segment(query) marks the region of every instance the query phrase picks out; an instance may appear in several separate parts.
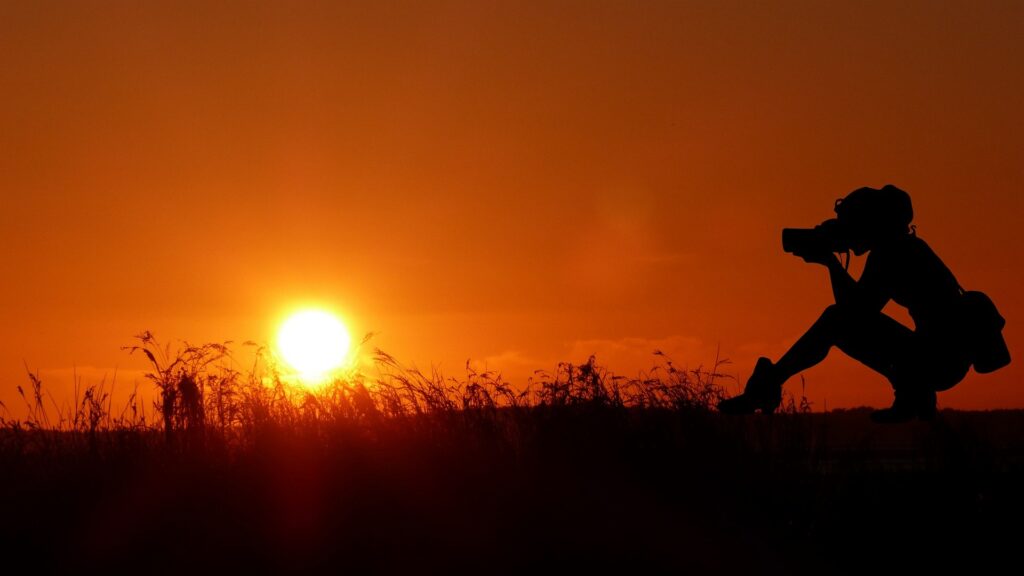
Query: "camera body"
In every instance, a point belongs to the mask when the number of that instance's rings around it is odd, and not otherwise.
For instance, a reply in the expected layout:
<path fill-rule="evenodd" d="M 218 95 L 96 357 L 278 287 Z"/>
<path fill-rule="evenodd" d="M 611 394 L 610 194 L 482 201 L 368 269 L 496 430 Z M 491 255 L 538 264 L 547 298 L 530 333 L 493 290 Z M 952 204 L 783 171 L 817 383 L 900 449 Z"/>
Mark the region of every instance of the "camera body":
<path fill-rule="evenodd" d="M 827 249 L 830 252 L 845 252 L 851 249 L 849 238 L 844 226 L 838 219 L 834 218 L 825 221 L 813 228 L 785 228 L 782 232 L 783 251 L 799 255 Z"/>

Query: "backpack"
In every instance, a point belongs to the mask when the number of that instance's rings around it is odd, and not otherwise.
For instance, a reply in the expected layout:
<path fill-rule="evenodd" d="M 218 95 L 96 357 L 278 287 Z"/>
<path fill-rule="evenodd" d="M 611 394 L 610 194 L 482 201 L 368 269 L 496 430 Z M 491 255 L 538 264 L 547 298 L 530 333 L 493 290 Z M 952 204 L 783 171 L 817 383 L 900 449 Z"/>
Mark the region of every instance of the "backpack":
<path fill-rule="evenodd" d="M 962 291 L 962 299 L 963 326 L 967 339 L 970 344 L 970 355 L 975 371 L 979 373 L 991 373 L 1009 364 L 1010 356 L 1006 343 L 1002 335 L 1002 330 L 1005 325 L 1005 321 L 993 302 L 985 293 L 978 291 Z"/>

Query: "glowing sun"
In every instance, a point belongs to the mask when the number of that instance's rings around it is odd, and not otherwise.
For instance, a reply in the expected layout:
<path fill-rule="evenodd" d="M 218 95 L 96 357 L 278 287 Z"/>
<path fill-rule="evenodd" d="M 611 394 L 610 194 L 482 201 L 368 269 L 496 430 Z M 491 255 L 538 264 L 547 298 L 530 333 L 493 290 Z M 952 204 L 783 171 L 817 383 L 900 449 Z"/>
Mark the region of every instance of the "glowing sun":
<path fill-rule="evenodd" d="M 350 335 L 342 321 L 332 313 L 322 310 L 311 309 L 297 312 L 288 317 L 279 329 L 277 337 L 277 347 L 284 360 L 299 373 L 300 378 L 308 383 L 323 381 L 332 371 L 344 366 L 347 362 L 351 343 Z"/>

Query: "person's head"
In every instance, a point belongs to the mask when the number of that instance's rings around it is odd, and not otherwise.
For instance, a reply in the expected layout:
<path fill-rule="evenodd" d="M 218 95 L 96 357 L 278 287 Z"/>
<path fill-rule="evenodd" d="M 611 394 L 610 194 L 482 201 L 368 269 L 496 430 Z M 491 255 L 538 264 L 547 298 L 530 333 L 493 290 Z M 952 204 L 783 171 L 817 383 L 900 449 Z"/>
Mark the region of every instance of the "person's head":
<path fill-rule="evenodd" d="M 910 196 L 904 191 L 892 185 L 887 185 L 880 189 L 865 187 L 855 190 L 844 198 L 837 200 L 835 208 L 837 217 L 847 234 L 851 248 L 855 254 L 860 255 L 891 240 L 911 233 L 911 223 L 913 219 L 913 211 Z"/>

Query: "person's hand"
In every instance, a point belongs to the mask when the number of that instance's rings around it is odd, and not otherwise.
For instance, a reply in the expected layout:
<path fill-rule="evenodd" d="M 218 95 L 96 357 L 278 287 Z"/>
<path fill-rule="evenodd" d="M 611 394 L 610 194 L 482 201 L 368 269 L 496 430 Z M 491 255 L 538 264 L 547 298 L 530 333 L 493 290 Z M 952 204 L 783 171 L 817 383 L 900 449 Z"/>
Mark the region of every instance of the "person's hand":
<path fill-rule="evenodd" d="M 807 251 L 797 252 L 793 255 L 800 257 L 806 262 L 828 266 L 831 262 L 836 260 L 836 255 L 826 248 L 809 248 Z"/>

